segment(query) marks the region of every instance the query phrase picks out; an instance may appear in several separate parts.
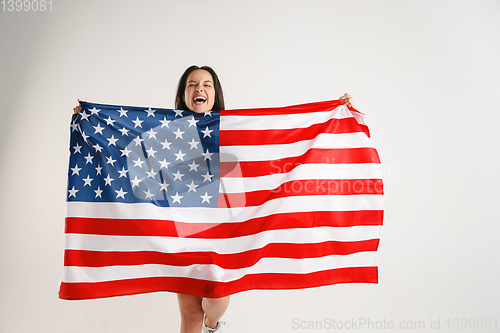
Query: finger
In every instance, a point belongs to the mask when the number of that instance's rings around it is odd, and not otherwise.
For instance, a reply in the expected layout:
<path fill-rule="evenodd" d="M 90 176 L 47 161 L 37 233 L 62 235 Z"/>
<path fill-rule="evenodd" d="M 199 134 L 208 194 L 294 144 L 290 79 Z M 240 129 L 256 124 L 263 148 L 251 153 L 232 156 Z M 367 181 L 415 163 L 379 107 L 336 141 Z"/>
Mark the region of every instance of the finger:
<path fill-rule="evenodd" d="M 350 100 L 352 97 L 347 93 L 344 94 L 344 95 L 339 98 L 339 99 L 346 100 Z"/>

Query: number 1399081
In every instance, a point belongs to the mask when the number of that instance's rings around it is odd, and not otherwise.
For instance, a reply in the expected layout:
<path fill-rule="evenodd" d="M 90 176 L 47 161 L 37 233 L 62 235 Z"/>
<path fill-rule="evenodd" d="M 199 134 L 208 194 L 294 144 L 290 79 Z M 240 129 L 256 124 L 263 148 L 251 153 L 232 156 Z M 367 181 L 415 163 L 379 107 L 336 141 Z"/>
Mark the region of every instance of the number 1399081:
<path fill-rule="evenodd" d="M 2 7 L 2 11 L 7 12 L 12 12 L 16 11 L 18 12 L 23 11 L 27 12 L 29 11 L 36 12 L 38 11 L 43 12 L 48 11 L 52 11 L 52 0 L 2 0 L 1 3 Z"/>

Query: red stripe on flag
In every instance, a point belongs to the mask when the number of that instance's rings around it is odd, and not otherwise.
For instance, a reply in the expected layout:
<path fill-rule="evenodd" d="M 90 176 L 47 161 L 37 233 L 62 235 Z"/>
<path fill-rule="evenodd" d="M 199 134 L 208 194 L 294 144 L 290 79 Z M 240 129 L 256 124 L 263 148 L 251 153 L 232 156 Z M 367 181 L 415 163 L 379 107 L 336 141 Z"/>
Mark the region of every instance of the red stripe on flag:
<path fill-rule="evenodd" d="M 344 227 L 378 225 L 382 225 L 383 219 L 383 210 L 377 210 L 373 211 L 364 210 L 360 211 L 326 211 L 285 213 L 250 219 L 244 222 L 204 223 L 185 223 L 166 220 L 130 219 L 91 218 L 75 217 L 66 217 L 65 234 L 85 234 L 125 236 L 155 236 L 176 237 L 181 234 L 191 238 L 214 238 L 219 239 L 246 236 L 269 230 L 322 227 L 322 226 L 337 227 Z"/>
<path fill-rule="evenodd" d="M 61 282 L 59 298 L 69 300 L 90 299 L 121 296 L 154 292 L 172 292 L 192 295 L 201 297 L 218 298 L 253 289 L 269 290 L 278 289 L 302 289 L 342 283 L 378 283 L 378 267 L 353 267 L 336 269 L 305 274 L 284 274 L 272 273 L 247 275 L 238 280 L 227 282 L 218 282 L 178 277 L 155 277 L 102 282 L 90 283 L 69 283 Z"/>
<path fill-rule="evenodd" d="M 379 239 L 373 239 L 364 241 L 348 242 L 329 241 L 327 242 L 308 244 L 278 243 L 268 244 L 262 248 L 245 251 L 240 253 L 222 254 L 211 252 L 198 252 L 164 253 L 153 251 L 139 251 L 129 252 L 73 250 L 69 249 L 65 251 L 65 266 L 96 267 L 137 265 L 154 264 L 174 266 L 188 266 L 198 264 L 213 264 L 225 269 L 239 269 L 253 266 L 263 258 L 288 258 L 297 259 L 321 257 L 331 255 L 347 255 L 360 252 L 377 251 Z"/>
<path fill-rule="evenodd" d="M 221 111 L 221 116 L 243 116 L 241 117 L 250 116 L 275 115 L 294 114 L 307 113 L 320 112 L 331 111 L 345 103 L 341 100 L 335 100 L 331 101 L 324 101 L 304 104 L 282 107 L 266 108 L 244 109 L 239 109 L 225 110 Z M 353 108 L 349 107 L 349 110 L 362 114 L 362 113 L 358 111 Z"/>

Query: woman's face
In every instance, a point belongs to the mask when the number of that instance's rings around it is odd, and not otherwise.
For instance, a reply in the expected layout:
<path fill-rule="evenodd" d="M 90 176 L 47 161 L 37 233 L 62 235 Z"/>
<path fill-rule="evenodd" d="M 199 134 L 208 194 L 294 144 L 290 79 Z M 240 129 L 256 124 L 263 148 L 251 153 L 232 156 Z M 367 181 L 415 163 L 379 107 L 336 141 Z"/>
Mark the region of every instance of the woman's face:
<path fill-rule="evenodd" d="M 200 69 L 194 71 L 188 76 L 184 95 L 184 99 L 187 107 L 192 111 L 199 113 L 207 112 L 212 110 L 215 100 L 215 90 L 212 76 L 208 71 Z"/>

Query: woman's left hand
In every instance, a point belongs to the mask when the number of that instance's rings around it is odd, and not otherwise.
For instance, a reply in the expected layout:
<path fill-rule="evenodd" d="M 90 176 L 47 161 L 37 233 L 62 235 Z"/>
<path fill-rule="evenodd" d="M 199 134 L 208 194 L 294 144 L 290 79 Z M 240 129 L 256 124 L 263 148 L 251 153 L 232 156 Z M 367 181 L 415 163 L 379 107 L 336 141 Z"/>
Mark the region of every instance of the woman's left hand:
<path fill-rule="evenodd" d="M 346 105 L 353 108 L 355 107 L 354 103 L 352 101 L 352 97 L 347 93 L 344 94 L 344 95 L 339 98 L 339 99 L 344 100 L 345 105 Z"/>

